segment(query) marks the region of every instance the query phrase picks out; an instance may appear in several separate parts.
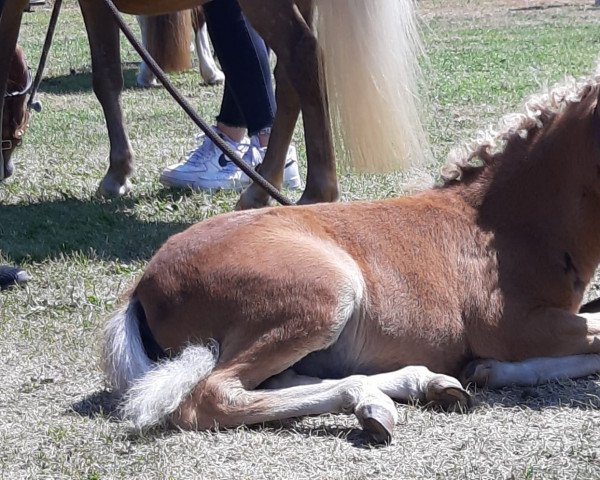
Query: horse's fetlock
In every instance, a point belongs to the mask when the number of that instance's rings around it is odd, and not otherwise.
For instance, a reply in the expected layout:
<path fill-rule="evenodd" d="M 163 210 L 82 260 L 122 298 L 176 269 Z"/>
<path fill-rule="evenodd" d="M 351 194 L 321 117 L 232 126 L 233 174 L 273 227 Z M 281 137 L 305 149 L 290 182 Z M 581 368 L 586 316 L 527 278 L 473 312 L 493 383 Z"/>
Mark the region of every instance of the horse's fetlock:
<path fill-rule="evenodd" d="M 341 408 L 344 413 L 350 413 L 354 411 L 357 405 L 368 388 L 368 378 L 364 375 L 354 375 L 354 376 L 347 378 L 342 387 L 341 395 L 340 396 L 342 401 Z"/>

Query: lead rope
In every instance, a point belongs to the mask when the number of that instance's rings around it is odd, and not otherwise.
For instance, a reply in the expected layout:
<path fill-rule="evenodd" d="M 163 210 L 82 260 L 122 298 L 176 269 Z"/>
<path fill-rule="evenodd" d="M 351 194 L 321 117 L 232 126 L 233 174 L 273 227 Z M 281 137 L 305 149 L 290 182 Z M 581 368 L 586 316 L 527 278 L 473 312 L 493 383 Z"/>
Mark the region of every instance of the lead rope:
<path fill-rule="evenodd" d="M 54 6 L 51 15 L 41 55 L 34 80 L 30 92 L 27 104 L 27 108 L 29 111 L 34 110 L 37 112 L 41 112 L 41 103 L 35 99 L 35 95 L 42 80 L 43 73 L 54 34 L 60 10 L 62 4 L 62 0 L 55 0 Z"/>
<path fill-rule="evenodd" d="M 165 74 L 148 52 L 137 40 L 129 27 L 124 21 L 114 4 L 111 0 L 104 0 L 106 6 L 110 9 L 113 16 L 119 27 L 125 36 L 143 60 L 169 93 L 193 121 L 218 148 L 231 159 L 231 161 L 278 202 L 283 205 L 293 205 L 292 201 L 282 194 L 271 184 L 255 170 L 248 165 L 196 112 L 186 99 L 177 91 Z"/>

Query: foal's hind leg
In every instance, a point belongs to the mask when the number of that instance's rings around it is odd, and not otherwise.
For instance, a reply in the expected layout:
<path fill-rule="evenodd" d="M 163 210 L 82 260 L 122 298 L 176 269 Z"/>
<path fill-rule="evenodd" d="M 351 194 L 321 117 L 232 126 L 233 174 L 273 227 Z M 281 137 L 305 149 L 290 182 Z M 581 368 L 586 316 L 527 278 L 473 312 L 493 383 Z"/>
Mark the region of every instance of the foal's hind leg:
<path fill-rule="evenodd" d="M 397 420 L 397 412 L 392 400 L 379 389 L 365 376 L 357 375 L 338 380 L 271 390 L 247 390 L 239 380 L 232 376 L 232 369 L 213 373 L 192 392 L 172 418 L 174 424 L 182 428 L 203 429 L 237 426 L 243 424 L 252 424 L 284 419 L 293 417 L 329 413 L 354 413 L 366 432 L 376 443 L 390 443 L 393 427 Z"/>
<path fill-rule="evenodd" d="M 80 5 L 84 19 L 89 40 L 92 60 L 93 78 L 93 89 L 104 111 L 110 142 L 110 167 L 101 182 L 98 190 L 99 194 L 109 196 L 119 196 L 128 193 L 132 188 L 129 179 L 133 169 L 133 151 L 124 124 L 120 98 L 123 85 L 119 44 L 119 30 L 108 9 L 103 3 L 95 0 L 80 0 Z"/>
<path fill-rule="evenodd" d="M 253 25 L 277 55 L 277 60 L 285 70 L 290 81 L 298 95 L 303 116 L 305 138 L 308 163 L 306 188 L 298 203 L 311 203 L 337 200 L 339 195 L 335 165 L 335 158 L 329 113 L 323 78 L 319 66 L 321 62 L 321 52 L 318 46 L 316 37 L 310 27 L 313 8 L 312 1 L 272 0 L 240 0 L 240 5 Z M 278 109 L 288 107 L 279 104 Z"/>

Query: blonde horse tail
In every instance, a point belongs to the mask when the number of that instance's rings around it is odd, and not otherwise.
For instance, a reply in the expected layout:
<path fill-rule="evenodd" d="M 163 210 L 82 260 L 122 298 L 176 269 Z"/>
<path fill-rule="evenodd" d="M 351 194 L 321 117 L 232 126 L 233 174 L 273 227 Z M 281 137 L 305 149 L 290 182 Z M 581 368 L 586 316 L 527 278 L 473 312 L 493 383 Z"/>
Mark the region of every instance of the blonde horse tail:
<path fill-rule="evenodd" d="M 191 68 L 191 62 L 190 43 L 193 36 L 192 22 L 192 18 L 190 10 L 186 10 L 162 15 L 152 16 L 148 16 L 143 19 L 145 24 L 144 41 L 146 47 L 149 52 L 162 69 L 166 72 L 176 72 L 186 70 Z"/>
<path fill-rule="evenodd" d="M 142 339 L 140 321 L 146 315 L 139 300 L 134 296 L 113 314 L 105 326 L 102 350 L 102 368 L 113 391 L 121 397 L 120 412 L 123 418 L 131 420 L 136 428 L 142 429 L 162 424 L 170 414 L 174 412 L 200 381 L 208 376 L 215 366 L 218 358 L 218 344 L 211 340 L 205 344 L 187 345 L 177 357 L 153 361 L 148 356 Z"/>
<path fill-rule="evenodd" d="M 336 143 L 341 143 L 343 156 L 350 166 L 362 171 L 379 172 L 397 170 L 424 163 L 428 152 L 426 136 L 420 119 L 417 90 L 419 73 L 418 56 L 422 51 L 413 0 L 357 0 L 345 1 L 317 0 L 316 21 L 318 40 L 323 52 L 325 81 Z"/>

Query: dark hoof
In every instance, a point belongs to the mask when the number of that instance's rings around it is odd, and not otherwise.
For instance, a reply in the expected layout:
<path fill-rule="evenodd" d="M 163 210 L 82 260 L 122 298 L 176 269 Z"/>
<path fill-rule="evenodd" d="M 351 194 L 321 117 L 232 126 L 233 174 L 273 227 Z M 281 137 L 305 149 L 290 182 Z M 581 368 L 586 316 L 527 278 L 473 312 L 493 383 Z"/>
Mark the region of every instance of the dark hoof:
<path fill-rule="evenodd" d="M 393 416 L 386 408 L 376 405 L 367 405 L 362 411 L 359 419 L 365 433 L 368 437 L 371 443 L 379 445 L 386 445 L 390 444 L 392 440 L 393 430 L 395 424 L 395 420 Z"/>
<path fill-rule="evenodd" d="M 428 382 L 426 393 L 426 400 L 448 411 L 463 411 L 469 408 L 472 404 L 470 395 L 462 386 L 458 380 L 452 377 L 444 375 L 437 375 Z"/>
<path fill-rule="evenodd" d="M 20 268 L 7 266 L 0 266 L 0 290 L 4 290 L 14 285 L 22 285 L 31 279 L 28 274 Z"/>

